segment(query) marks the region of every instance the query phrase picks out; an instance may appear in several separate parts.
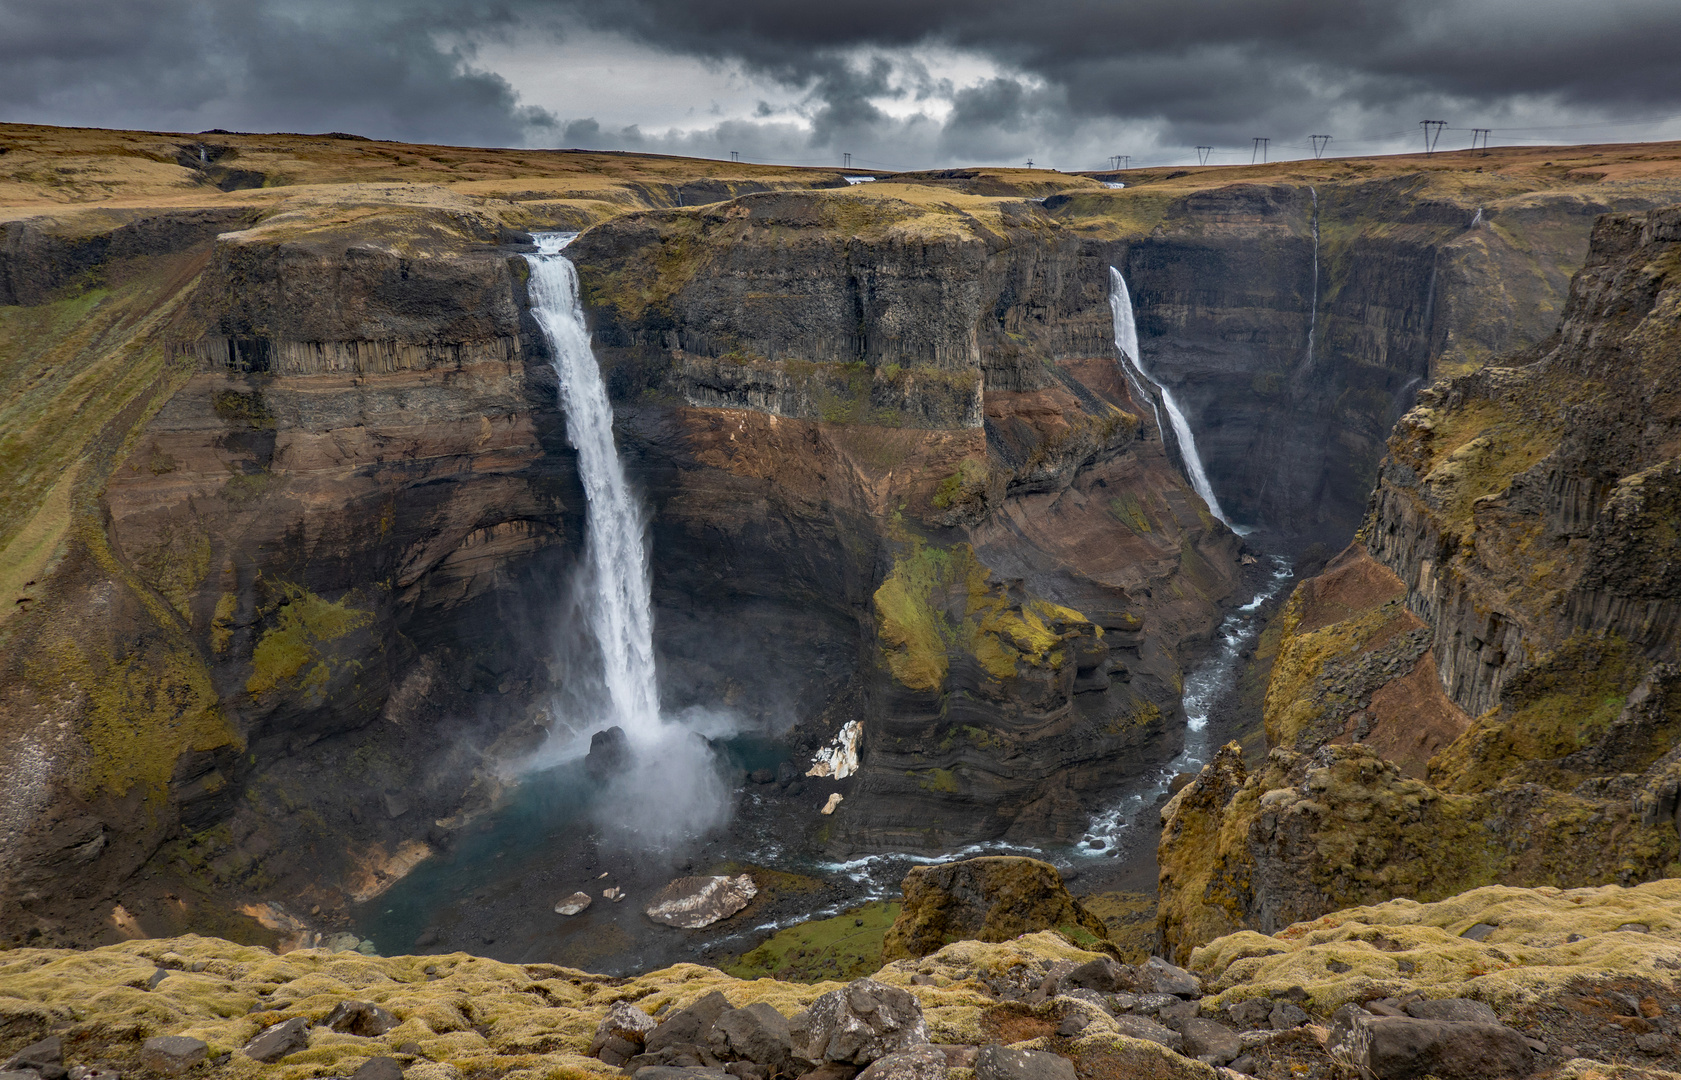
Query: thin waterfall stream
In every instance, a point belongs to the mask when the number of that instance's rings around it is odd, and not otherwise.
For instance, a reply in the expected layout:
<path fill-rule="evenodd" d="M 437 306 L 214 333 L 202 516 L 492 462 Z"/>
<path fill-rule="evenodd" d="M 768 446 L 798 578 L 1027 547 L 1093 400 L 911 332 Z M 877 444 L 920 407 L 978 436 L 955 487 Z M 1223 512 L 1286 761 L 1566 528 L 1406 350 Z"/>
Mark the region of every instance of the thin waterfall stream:
<path fill-rule="evenodd" d="M 1110 302 L 1113 318 L 1115 343 L 1123 358 L 1123 371 L 1128 360 L 1139 374 L 1158 388 L 1177 442 L 1187 475 L 1194 490 L 1204 501 L 1213 515 L 1234 532 L 1246 532 L 1234 524 L 1222 509 L 1209 481 L 1198 451 L 1194 435 L 1177 398 L 1169 388 L 1151 375 L 1143 364 L 1139 347 L 1135 317 L 1128 288 L 1123 276 L 1117 268 L 1111 266 L 1111 285 Z M 1156 424 L 1160 427 L 1159 411 Z"/>

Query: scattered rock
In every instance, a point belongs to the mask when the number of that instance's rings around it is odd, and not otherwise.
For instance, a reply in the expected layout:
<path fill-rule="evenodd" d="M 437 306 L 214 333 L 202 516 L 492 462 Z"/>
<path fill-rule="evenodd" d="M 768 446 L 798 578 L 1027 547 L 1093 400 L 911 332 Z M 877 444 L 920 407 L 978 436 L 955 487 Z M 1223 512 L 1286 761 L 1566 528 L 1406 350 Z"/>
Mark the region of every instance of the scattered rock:
<path fill-rule="evenodd" d="M 724 1066 L 725 1072 L 739 1080 L 770 1080 L 773 1071 L 768 1066 L 748 1061 L 733 1061 Z"/>
<path fill-rule="evenodd" d="M 1617 931 L 1643 933 L 1650 933 L 1650 928 L 1647 924 L 1636 922 L 1630 922 L 1619 925 L 1616 929 Z"/>
<path fill-rule="evenodd" d="M 792 1056 L 792 1045 L 788 1020 L 770 1004 L 760 1002 L 723 1012 L 713 1024 L 708 1039 L 712 1052 L 721 1059 L 742 1059 L 767 1066 L 780 1067 L 786 1064 Z"/>
<path fill-rule="evenodd" d="M 1039 860 L 1010 856 L 990 856 L 912 869 L 902 881 L 903 909 L 884 940 L 883 961 L 924 956 L 955 940 L 1008 941 L 1025 933 L 1078 925 L 1099 938 L 1108 937 L 1104 924 L 1079 904 L 1068 891 L 1055 867 Z"/>
<path fill-rule="evenodd" d="M 794 1047 L 805 1059 L 816 1062 L 842 1062 L 865 1066 L 883 1056 L 929 1041 L 920 1003 L 908 991 L 867 979 L 859 979 L 838 990 L 823 995 L 812 1004 L 804 1020 L 805 1043 Z"/>
<path fill-rule="evenodd" d="M 657 1021 L 630 1002 L 620 1001 L 612 1004 L 607 1014 L 597 1025 L 589 1054 L 599 1057 L 612 1040 L 620 1044 L 612 1048 L 619 1059 L 608 1063 L 621 1065 L 641 1050 L 650 1034 L 658 1027 Z"/>
<path fill-rule="evenodd" d="M 339 1004 L 330 1012 L 323 1022 L 328 1028 L 336 1032 L 365 1037 L 380 1037 L 399 1025 L 399 1021 L 392 1013 L 376 1005 L 358 1001 L 347 1001 Z"/>
<path fill-rule="evenodd" d="M 242 1051 L 246 1056 L 265 1063 L 273 1063 L 289 1055 L 307 1048 L 310 1022 L 307 1018 L 299 1016 L 282 1022 L 265 1029 L 246 1044 Z"/>
<path fill-rule="evenodd" d="M 1403 1007 L 1406 1014 L 1415 1018 L 1433 1020 L 1478 1022 L 1492 1024 L 1500 1024 L 1499 1018 L 1492 1008 L 1485 1003 L 1465 998 L 1408 1001 Z"/>
<path fill-rule="evenodd" d="M 204 1060 L 208 1050 L 207 1043 L 184 1035 L 151 1037 L 143 1043 L 139 1056 L 142 1065 L 149 1070 L 169 1076 L 180 1075 Z"/>
<path fill-rule="evenodd" d="M 1082 988 L 1105 993 L 1137 990 L 1137 974 L 1130 966 L 1121 964 L 1109 958 L 1105 957 L 1082 964 L 1071 971 L 1060 980 L 1060 986 L 1067 988 Z"/>
<path fill-rule="evenodd" d="M 1184 1043 L 1184 1038 L 1179 1032 L 1143 1016 L 1129 1014 L 1114 1017 L 1114 1023 L 1122 1035 L 1155 1043 L 1177 1052 L 1181 1051 Z"/>
<path fill-rule="evenodd" d="M 1229 1020 L 1241 1030 L 1252 1030 L 1270 1026 L 1270 1017 L 1275 1006 L 1271 1000 L 1266 998 L 1253 998 L 1244 1001 L 1228 1004 L 1224 1010 Z"/>
<path fill-rule="evenodd" d="M 147 990 L 153 990 L 166 978 L 171 974 L 170 970 L 162 967 L 156 969 L 147 981 Z"/>
<path fill-rule="evenodd" d="M 55 1035 L 26 1046 L 11 1057 L 1 1068 L 8 1070 L 33 1070 L 41 1073 L 48 1067 L 61 1067 L 63 1061 L 62 1038 Z"/>
<path fill-rule="evenodd" d="M 636 1069 L 632 1074 L 635 1080 L 710 1080 L 729 1075 L 721 1068 L 691 1066 L 687 1067 L 678 1067 L 651 1065 Z"/>
<path fill-rule="evenodd" d="M 403 1071 L 399 1063 L 394 1058 L 381 1056 L 368 1059 L 351 1074 L 350 1080 L 403 1080 Z"/>
<path fill-rule="evenodd" d="M 710 1029 L 720 1015 L 732 1007 L 722 993 L 713 991 L 692 1004 L 668 1017 L 645 1035 L 645 1048 L 651 1053 L 679 1044 L 697 1044 L 705 1042 Z"/>
<path fill-rule="evenodd" d="M 1636 1036 L 1635 1041 L 1636 1047 L 1642 1052 L 1653 1056 L 1667 1055 L 1673 1048 L 1673 1043 L 1669 1036 L 1661 1032 L 1656 1031 Z"/>
<path fill-rule="evenodd" d="M 1288 1001 L 1280 1001 L 1275 1004 L 1268 1017 L 1269 1026 L 1276 1031 L 1290 1030 L 1308 1022 L 1309 1017 L 1305 1010 Z"/>
<path fill-rule="evenodd" d="M 758 891 L 750 875 L 744 874 L 735 877 L 723 876 L 682 877 L 674 880 L 658 893 L 645 910 L 645 914 L 656 922 L 684 929 L 700 929 L 735 914 L 745 907 Z"/>
<path fill-rule="evenodd" d="M 1140 972 L 1140 984 L 1146 990 L 1188 998 L 1202 995 L 1202 982 L 1197 976 L 1158 957 L 1151 957 Z"/>
<path fill-rule="evenodd" d="M 434 927 L 428 927 L 413 942 L 414 948 L 427 948 L 438 944 L 441 939 L 441 933 L 439 929 Z"/>
<path fill-rule="evenodd" d="M 1011 1048 L 995 1044 L 981 1048 L 978 1054 L 975 1069 L 975 1080 L 1078 1080 L 1073 1064 L 1069 1060 L 1053 1053 Z"/>
<path fill-rule="evenodd" d="M 748 779 L 755 784 L 760 786 L 772 784 L 776 781 L 776 773 L 772 770 L 765 768 L 760 768 L 749 773 Z"/>
<path fill-rule="evenodd" d="M 1179 1022 L 1178 1029 L 1183 1038 L 1182 1053 L 1215 1066 L 1225 1066 L 1238 1057 L 1242 1050 L 1242 1042 L 1236 1032 L 1214 1021 L 1197 1017 L 1191 1017 Z"/>
<path fill-rule="evenodd" d="M 1428 1076 L 1441 1080 L 1486 1080 L 1490 1078 L 1527 1076 L 1532 1071 L 1533 1054 L 1522 1035 L 1509 1027 L 1479 1022 L 1429 1020 L 1410 1017 L 1378 1017 L 1350 1004 L 1336 1011 L 1327 1047 L 1332 1054 L 1379 1080 L 1413 1080 Z"/>
<path fill-rule="evenodd" d="M 586 892 L 578 891 L 556 902 L 553 912 L 566 916 L 571 916 L 579 914 L 590 906 L 592 899 Z"/>
<path fill-rule="evenodd" d="M 858 1075 L 859 1080 L 945 1080 L 951 1067 L 946 1055 L 938 1048 L 931 1046 L 920 1046 L 885 1055 L 875 1060 Z"/>
<path fill-rule="evenodd" d="M 1498 927 L 1494 924 L 1483 922 L 1478 922 L 1461 933 L 1460 937 L 1479 942 L 1486 940 Z"/>
<path fill-rule="evenodd" d="M 841 793 L 836 792 L 830 794 L 826 802 L 819 812 L 824 815 L 832 815 L 844 799 Z"/>

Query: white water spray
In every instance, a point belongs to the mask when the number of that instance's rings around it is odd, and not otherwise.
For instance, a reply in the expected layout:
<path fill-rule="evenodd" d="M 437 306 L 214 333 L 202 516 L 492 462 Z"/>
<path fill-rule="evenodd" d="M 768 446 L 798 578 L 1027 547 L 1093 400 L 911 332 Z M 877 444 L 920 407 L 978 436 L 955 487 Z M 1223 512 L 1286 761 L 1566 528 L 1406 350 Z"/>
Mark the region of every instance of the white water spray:
<path fill-rule="evenodd" d="M 1123 357 L 1123 369 L 1132 380 L 1132 373 L 1127 368 L 1127 360 L 1143 376 L 1159 388 L 1192 487 L 1207 505 L 1211 513 L 1229 528 L 1242 533 L 1223 512 L 1211 487 L 1196 447 L 1194 436 L 1175 396 L 1164 384 L 1153 378 L 1143 366 L 1139 349 L 1135 318 L 1127 285 L 1118 269 L 1111 267 L 1111 285 L 1110 304 L 1113 316 L 1115 342 Z M 1139 387 L 1141 394 L 1154 405 L 1153 399 Z M 1159 410 L 1156 415 L 1158 429 L 1160 425 Z"/>
<path fill-rule="evenodd" d="M 612 778 L 597 808 L 605 826 L 647 844 L 662 846 L 723 824 L 728 818 L 728 793 L 707 740 L 696 725 L 662 720 L 653 646 L 649 558 L 644 507 L 629 485 L 613 439 L 613 412 L 590 341 L 579 296 L 576 268 L 560 253 L 577 234 L 537 234 L 538 255 L 528 256 L 531 311 L 550 344 L 569 441 L 578 453 L 578 469 L 588 502 L 585 551 L 575 584 L 584 621 L 599 650 L 606 701 L 601 703 L 602 715 L 588 717 L 587 732 L 614 726 L 622 728 L 634 753 L 629 768 Z M 705 718 L 714 736 L 729 733 L 734 717 L 708 713 Z"/>
<path fill-rule="evenodd" d="M 529 259 L 531 312 L 550 342 L 569 441 L 578 452 L 578 468 L 588 501 L 583 596 L 586 619 L 600 649 L 612 723 L 622 727 L 632 741 L 646 741 L 658 732 L 660 708 L 653 653 L 649 571 L 643 507 L 629 488 L 613 439 L 611 406 L 591 346 L 580 301 L 576 269 L 560 252 L 577 234 L 539 234 L 539 255 Z"/>

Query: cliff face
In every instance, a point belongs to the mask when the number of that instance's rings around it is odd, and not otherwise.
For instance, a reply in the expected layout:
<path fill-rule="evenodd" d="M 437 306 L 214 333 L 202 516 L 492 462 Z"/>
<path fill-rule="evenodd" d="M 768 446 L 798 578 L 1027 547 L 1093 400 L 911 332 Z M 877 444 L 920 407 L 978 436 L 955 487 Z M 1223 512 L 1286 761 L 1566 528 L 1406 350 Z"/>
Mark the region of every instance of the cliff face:
<path fill-rule="evenodd" d="M 519 263 L 489 250 L 474 253 L 460 221 L 419 215 L 360 227 L 356 242 L 261 227 L 182 251 L 169 317 L 137 336 L 127 355 L 157 355 L 156 389 L 132 399 L 90 442 L 109 456 L 69 470 L 67 530 L 37 546 L 45 560 L 5 625 L 4 721 L 9 766 L 29 780 L 7 791 L 1 877 L 7 932 L 95 906 L 148 859 L 166 876 L 192 871 L 237 893 L 260 886 L 329 902 L 371 892 L 425 852 L 429 822 L 486 799 L 485 754 L 540 740 L 525 702 L 549 682 L 543 633 L 509 634 L 508 619 L 538 619 L 577 542 L 582 498 L 561 435 L 550 369 L 522 349 Z M 457 253 L 402 251 L 418 227 L 446 235 Z M 89 302 L 82 298 L 45 303 L 36 318 Z M 94 316 L 120 300 L 94 298 Z"/>
<path fill-rule="evenodd" d="M 572 245 L 611 387 L 628 403 L 625 450 L 656 505 L 654 559 L 668 682 L 692 672 L 695 699 L 769 701 L 810 722 L 806 737 L 821 740 L 852 719 L 863 723 L 863 765 L 823 842 L 837 854 L 884 847 L 930 849 L 989 839 L 1071 839 L 1082 831 L 1099 795 L 1173 742 L 1181 645 L 1211 628 L 1236 576 L 1236 538 L 1209 516 L 1171 465 L 1147 409 L 1132 398 L 1112 354 L 1107 323 L 1082 352 L 1058 353 L 1064 311 L 1074 304 L 1106 311 L 1107 263 L 1060 237 L 1060 226 L 1024 204 L 880 185 L 870 192 L 755 195 L 704 209 L 633 214 L 589 231 Z M 761 661 L 768 654 L 789 677 L 767 688 Z"/>
<path fill-rule="evenodd" d="M 1228 926 L 1269 928 L 1350 902 L 1406 895 L 1429 899 L 1485 883 L 1577 885 L 1645 880 L 1675 872 L 1681 695 L 1675 566 L 1675 455 L 1681 447 L 1681 271 L 1681 209 L 1601 218 L 1588 265 L 1578 274 L 1556 333 L 1512 366 L 1492 366 L 1437 385 L 1397 424 L 1361 539 L 1323 576 L 1302 586 L 1283 615 L 1284 639 L 1266 704 L 1271 756 L 1260 775 L 1248 775 L 1233 755 L 1203 774 L 1164 814 L 1162 929 L 1180 950 Z M 1217 851 L 1210 880 L 1205 841 Z"/>

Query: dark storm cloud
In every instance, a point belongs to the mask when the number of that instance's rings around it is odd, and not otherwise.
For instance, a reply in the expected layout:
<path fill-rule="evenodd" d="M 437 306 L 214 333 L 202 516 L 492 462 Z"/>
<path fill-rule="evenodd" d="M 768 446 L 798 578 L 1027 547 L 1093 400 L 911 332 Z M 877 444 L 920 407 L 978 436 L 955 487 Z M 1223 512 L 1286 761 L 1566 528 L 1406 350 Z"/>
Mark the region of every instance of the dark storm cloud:
<path fill-rule="evenodd" d="M 473 68 L 471 55 L 442 43 L 449 37 L 513 24 L 507 6 L 470 4 L 258 2 L 207 0 L 0 0 L 0 119 L 86 125 L 191 128 L 209 126 L 251 130 L 345 130 L 379 137 L 473 144 L 521 144 L 530 131 L 554 123 L 546 113 L 521 106 L 505 79 Z"/>
<path fill-rule="evenodd" d="M 1348 150 L 1358 135 L 1413 129 L 1423 116 L 1443 115 L 1456 126 L 1582 121 L 1681 113 L 1681 70 L 1673 46 L 1681 37 L 1681 4 L 1671 0 L 1603 0 L 1596 4 L 1527 0 L 854 0 L 844 4 L 757 0 L 339 0 L 0 0 L 0 117 L 80 124 L 326 130 L 445 142 L 582 144 L 797 159 L 838 149 L 878 147 L 876 153 L 1000 160 L 1041 147 L 1086 155 L 1113 131 L 1168 149 L 1211 143 L 1248 148 L 1248 135 L 1265 132 L 1285 142 L 1332 129 Z M 705 60 L 781 89 L 782 100 L 700 131 L 605 125 L 615 87 L 605 84 L 550 106 L 560 119 L 522 102 L 507 80 L 478 66 L 470 42 L 512 44 L 529 52 L 567 39 L 581 27 L 616 35 L 645 47 L 651 65 L 661 56 Z M 993 70 L 956 87 L 921 68 L 917 50 L 942 50 L 987 61 Z M 942 107 L 915 116 L 917 103 L 938 98 Z"/>
<path fill-rule="evenodd" d="M 1292 135 L 1316 129 L 1317 118 L 1339 106 L 1411 118 L 1412 108 L 1450 100 L 1480 106 L 1497 118 L 1511 101 L 1524 95 L 1604 115 L 1676 108 L 1681 99 L 1681 69 L 1674 46 L 1681 38 L 1681 5 L 1669 0 L 1612 0 L 1596 4 L 1525 0 L 1179 0 L 1044 2 L 1040 0 L 867 0 L 844 4 L 792 4 L 777 0 L 622 0 L 613 4 L 579 4 L 576 15 L 676 52 L 736 60 L 791 83 L 812 76 L 835 50 L 937 43 L 976 51 L 1061 90 L 1070 116 L 1160 120 L 1168 140 L 1191 141 L 1249 131 L 1260 120 Z M 995 99 L 1009 90 L 994 86 L 985 92 Z"/>

